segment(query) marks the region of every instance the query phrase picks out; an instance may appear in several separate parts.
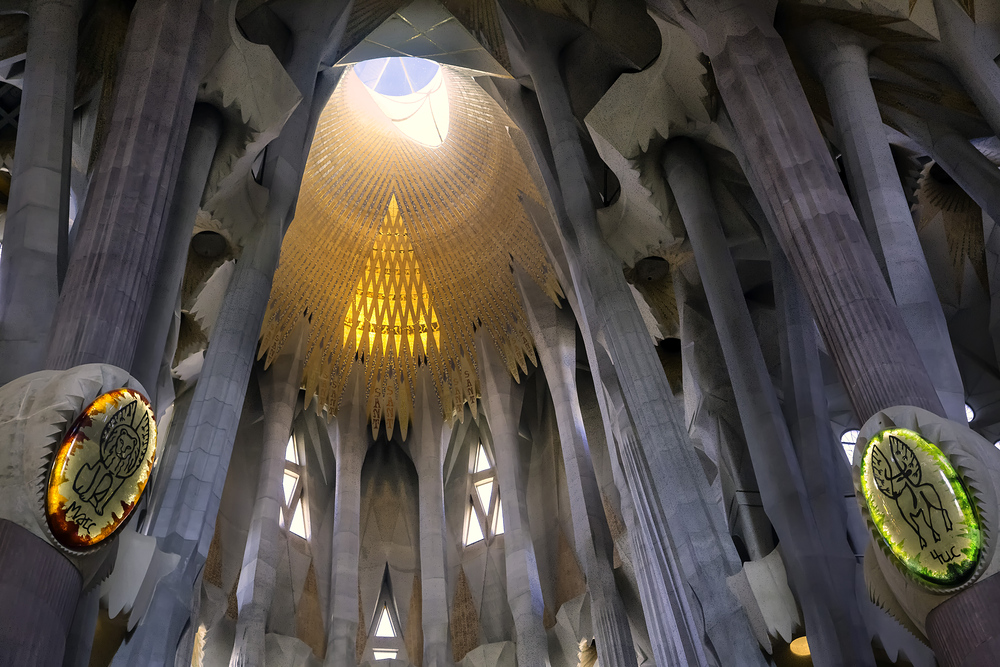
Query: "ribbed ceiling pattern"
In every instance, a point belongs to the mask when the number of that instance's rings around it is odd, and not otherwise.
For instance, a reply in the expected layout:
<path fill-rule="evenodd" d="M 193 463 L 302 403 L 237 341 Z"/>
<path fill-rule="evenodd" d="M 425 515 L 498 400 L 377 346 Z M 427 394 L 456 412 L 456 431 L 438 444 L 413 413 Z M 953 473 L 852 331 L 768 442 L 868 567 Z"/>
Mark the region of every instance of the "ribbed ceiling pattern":
<path fill-rule="evenodd" d="M 474 408 L 479 391 L 473 339 L 475 330 L 485 326 L 513 374 L 527 369 L 526 357 L 535 362 L 533 346 L 512 274 L 511 261 L 517 262 L 554 300 L 562 293 L 520 199 L 524 196 L 541 199 L 508 133 L 509 118 L 478 84 L 458 70 L 443 66 L 451 113 L 450 127 L 444 143 L 432 149 L 406 138 L 379 114 L 360 80 L 348 70 L 320 118 L 302 184 L 295 220 L 286 235 L 262 332 L 261 354 L 271 363 L 303 313 L 312 321 L 303 380 L 307 402 L 317 395 L 319 408 L 335 412 L 356 355 L 365 361 L 368 411 L 375 432 L 384 419 L 390 436 L 397 416 L 404 436 L 412 409 L 412 389 L 419 364 L 430 367 L 446 418 L 461 412 L 466 401 Z"/>

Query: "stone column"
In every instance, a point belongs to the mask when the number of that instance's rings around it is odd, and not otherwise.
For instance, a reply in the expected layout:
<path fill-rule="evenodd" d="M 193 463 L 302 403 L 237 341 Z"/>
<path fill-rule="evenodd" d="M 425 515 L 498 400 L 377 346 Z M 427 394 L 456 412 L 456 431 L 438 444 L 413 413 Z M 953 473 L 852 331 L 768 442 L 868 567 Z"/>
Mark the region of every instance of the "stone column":
<path fill-rule="evenodd" d="M 62 667 L 66 642 L 83 583 L 79 570 L 55 548 L 27 530 L 6 519 L 0 519 L 0 598 L 3 610 L 3 622 L 0 626 L 0 663 L 13 666 Z"/>
<path fill-rule="evenodd" d="M 66 266 L 72 133 L 73 96 L 76 77 L 77 34 L 82 0 L 32 0 L 29 4 L 28 41 L 15 156 L 6 222 L 3 232 L 3 254 L 0 271 L 0 385 L 43 368 L 49 332 Z"/>
<path fill-rule="evenodd" d="M 504 545 L 506 569 L 507 597 L 515 627 L 517 664 L 547 667 L 550 663 L 546 633 L 543 620 L 544 604 L 533 543 L 531 539 L 525 496 L 527 485 L 521 460 L 518 430 L 524 388 L 516 382 L 501 360 L 493 342 L 487 335 L 480 334 L 475 341 L 477 353 L 483 409 L 487 419 L 493 446 L 504 521 Z"/>
<path fill-rule="evenodd" d="M 46 364 L 50 368 L 66 368 L 99 361 L 130 369 L 151 296 L 168 212 L 173 195 L 212 25 L 211 0 L 177 0 L 168 4 L 158 0 L 139 0 L 132 11 L 108 133 L 94 168 L 84 208 L 76 224 L 80 225 L 53 323 Z"/>
<path fill-rule="evenodd" d="M 907 200 L 889 146 L 878 105 L 870 83 L 868 46 L 863 37 L 845 28 L 825 22 L 816 22 L 801 33 L 803 49 L 823 83 L 851 183 L 852 200 L 874 251 L 884 271 L 899 311 L 949 418 L 964 424 L 964 391 L 943 311 L 922 250 Z"/>
<path fill-rule="evenodd" d="M 944 415 L 941 402 L 881 274 L 802 89 L 781 38 L 773 28 L 773 4 L 714 0 L 686 4 L 683 9 L 665 0 L 650 0 L 651 7 L 682 25 L 711 60 L 719 90 L 732 123 L 746 175 L 759 201 L 774 213 L 775 234 L 811 304 L 818 325 L 857 415 L 863 421 L 882 407 L 911 404 Z"/>
<path fill-rule="evenodd" d="M 312 105 L 326 101 L 314 99 L 319 63 L 328 49 L 336 50 L 336 26 L 347 3 L 323 3 L 323 11 L 314 13 L 308 31 L 298 35 L 288 69 L 303 95 L 303 102 L 295 109 L 279 136 L 269 145 L 261 177 L 270 194 L 254 234 L 243 250 L 226 293 L 184 425 L 173 469 L 163 483 L 160 506 L 151 533 L 157 537 L 160 550 L 181 555 L 180 564 L 156 586 L 148 612 L 126 645 L 115 655 L 114 667 L 157 667 L 173 663 L 176 653 L 190 655 L 189 636 L 178 649 L 181 632 L 190 623 L 201 592 L 195 588 L 210 545 L 262 321 L 280 251 L 281 240 L 297 196 L 308 150 L 310 118 L 317 118 Z"/>
<path fill-rule="evenodd" d="M 682 270 L 673 267 L 671 271 L 679 317 L 683 372 L 683 400 L 686 422 L 693 441 L 699 441 L 705 454 L 714 461 L 718 469 L 717 483 L 712 483 L 724 508 L 731 534 L 741 536 L 751 561 L 763 558 L 774 549 L 773 528 L 760 501 L 760 492 L 739 415 L 736 399 L 711 317 L 702 286 L 690 283 Z"/>
<path fill-rule="evenodd" d="M 622 493 L 623 517 L 629 527 L 630 547 L 635 551 L 636 575 L 653 652 L 659 664 L 707 665 L 704 644 L 704 626 L 692 611 L 677 555 L 671 546 L 668 525 L 659 498 L 667 491 L 657 486 L 657 475 L 650 472 L 649 463 L 640 450 L 635 452 L 644 462 L 630 471 L 628 479 L 620 466 L 615 465 L 615 482 Z M 621 396 L 615 369 L 603 348 L 598 347 L 592 332 L 584 323 L 587 317 L 573 291 L 567 288 L 567 297 L 578 318 L 592 375 L 602 425 L 612 464 L 616 463 L 626 447 L 639 447 L 630 418 Z M 561 193 L 549 165 L 552 161 L 543 121 L 535 99 L 518 85 L 497 86 L 504 92 L 508 110 L 524 132 L 546 185 L 557 218 L 562 229 L 570 229 Z M 631 508 L 632 488 L 650 511 L 640 517 Z M 629 439 L 622 437 L 615 418 L 619 411 L 623 414 L 622 423 L 628 423 Z M 551 255 L 564 258 L 563 245 L 546 245 Z M 558 231 L 554 231 L 552 242 L 562 244 Z M 740 567 L 732 549 L 733 572 Z M 564 289 L 573 284 L 567 279 Z"/>
<path fill-rule="evenodd" d="M 184 424 L 173 467 L 160 490 L 162 499 L 150 533 L 158 538 L 158 549 L 182 556 L 178 568 L 158 583 L 146 615 L 127 644 L 117 653 L 113 665 L 134 667 L 172 665 L 181 633 L 190 620 L 199 575 L 208 553 L 256 348 L 259 331 L 280 249 L 281 226 L 291 199 L 275 193 L 270 201 L 283 208 L 270 210 L 269 218 L 244 249 L 226 294 Z"/>
<path fill-rule="evenodd" d="M 231 667 L 263 667 L 265 626 L 273 595 L 281 548 L 285 543 L 281 531 L 280 520 L 283 503 L 283 483 L 287 447 L 302 379 L 302 370 L 308 326 L 303 322 L 287 341 L 285 347 L 268 370 L 258 375 L 264 414 L 263 449 L 257 487 L 257 497 L 254 503 L 237 591 L 238 613 L 234 645 L 230 661 Z"/>
<path fill-rule="evenodd" d="M 941 39 L 934 47 L 944 61 L 961 82 L 983 116 L 996 134 L 1000 136 L 1000 67 L 993 61 L 996 39 L 995 27 L 985 23 L 976 24 L 955 0 L 933 0 L 933 4 Z"/>
<path fill-rule="evenodd" d="M 518 282 L 528 321 L 553 402 L 566 475 L 577 556 L 583 567 L 591 597 L 591 613 L 600 665 L 611 667 L 637 666 L 636 656 L 627 615 L 615 584 L 612 568 L 613 544 L 592 462 L 576 386 L 577 353 L 575 319 L 567 310 L 558 308 L 533 284 L 519 273 Z"/>
<path fill-rule="evenodd" d="M 196 104 L 182 156 L 175 191 L 165 223 L 164 239 L 150 299 L 150 307 L 140 333 L 132 366 L 132 374 L 147 390 L 148 397 L 153 405 L 157 405 L 156 391 L 165 348 L 176 306 L 185 268 L 193 228 L 214 156 L 222 131 L 222 117 L 218 110 L 208 104 Z"/>
<path fill-rule="evenodd" d="M 602 238 L 588 181 L 589 170 L 568 93 L 558 65 L 559 44 L 539 33 L 540 14 L 518 3 L 502 0 L 500 4 L 512 29 L 505 31 L 508 44 L 517 44 L 523 50 L 539 102 L 566 215 L 557 217 L 580 310 L 578 316 L 593 367 L 597 366 L 594 341 L 601 333 L 636 431 L 638 448 L 659 476 L 655 487 L 648 476 L 628 479 L 635 496 L 643 494 L 651 501 L 658 496 L 666 524 L 647 525 L 645 529 L 660 532 L 667 529 L 676 548 L 690 596 L 700 602 L 705 634 L 723 664 L 763 665 L 763 659 L 741 606 L 726 585 L 726 576 L 739 569 L 735 549 L 726 530 L 721 508 L 709 502 L 710 488 L 691 445 L 654 347 L 622 271 L 622 265 Z M 669 647 L 661 646 L 663 664 L 667 664 Z M 648 544 L 662 543 L 662 537 L 653 533 Z M 703 664 L 695 654 L 687 658 L 688 664 Z"/>
<path fill-rule="evenodd" d="M 361 472 L 368 446 L 365 378 L 363 365 L 357 361 L 347 383 L 337 416 L 329 425 L 330 440 L 333 444 L 336 460 L 334 520 L 332 543 L 332 564 L 329 626 L 327 630 L 327 650 L 324 664 L 328 667 L 338 667 L 357 664 L 356 649 L 358 628 L 361 479 Z"/>
<path fill-rule="evenodd" d="M 780 539 L 790 582 L 803 612 L 816 665 L 875 665 L 853 596 L 853 589 L 836 580 L 827 556 L 848 554 L 845 529 L 838 533 L 839 540 L 823 538 L 824 527 L 835 531 L 835 526 L 820 526 L 804 481 L 797 456 L 775 392 L 756 335 L 712 195 L 712 189 L 702 157 L 693 141 L 681 138 L 668 142 L 664 155 L 664 171 L 684 222 L 704 287 L 734 391 L 765 510 Z M 815 457 L 815 452 L 801 452 L 808 457 Z"/>
<path fill-rule="evenodd" d="M 419 537 L 420 541 L 421 613 L 423 637 L 423 667 L 451 667 L 454 663 L 450 641 L 449 618 L 449 603 L 446 574 L 447 569 L 446 532 L 443 483 L 443 462 L 452 435 L 452 425 L 444 422 L 429 372 L 425 368 L 420 371 L 416 386 L 416 399 L 411 450 L 414 454 L 419 484 Z"/>

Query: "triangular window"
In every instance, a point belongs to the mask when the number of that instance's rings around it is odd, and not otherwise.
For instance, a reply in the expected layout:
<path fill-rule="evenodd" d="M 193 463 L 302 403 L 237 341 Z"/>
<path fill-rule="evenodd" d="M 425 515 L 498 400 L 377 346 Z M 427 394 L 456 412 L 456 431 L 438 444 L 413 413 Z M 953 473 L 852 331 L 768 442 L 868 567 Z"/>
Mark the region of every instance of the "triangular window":
<path fill-rule="evenodd" d="M 296 505 L 289 529 L 293 534 L 308 540 L 307 530 L 305 522 L 301 498 Z"/>
<path fill-rule="evenodd" d="M 388 565 L 386 563 L 384 571 L 380 590 L 368 628 L 369 640 L 367 644 L 372 652 L 371 659 L 378 660 L 397 658 L 406 659 L 405 650 L 402 640 L 401 624 L 392 591 L 392 585 Z"/>
<path fill-rule="evenodd" d="M 387 606 L 383 605 L 375 632 L 375 637 L 382 638 L 395 638 L 396 634 L 394 630 Z"/>
<path fill-rule="evenodd" d="M 466 533 L 466 545 L 474 544 L 483 540 L 484 536 L 479 517 L 474 506 L 470 508 L 467 530 Z"/>
<path fill-rule="evenodd" d="M 494 530 L 493 528 L 494 535 L 499 535 L 504 533 L 504 525 L 502 509 L 498 501 L 497 505 L 496 514 L 494 522 Z"/>
<path fill-rule="evenodd" d="M 283 479 L 283 488 L 285 505 L 290 505 L 292 501 L 293 496 L 298 480 L 298 476 L 293 473 L 286 470 Z"/>
<path fill-rule="evenodd" d="M 480 443 L 475 464 L 474 472 L 477 473 L 489 470 L 492 468 L 486 453 L 484 446 Z"/>
<path fill-rule="evenodd" d="M 483 508 L 485 512 L 488 512 L 491 506 L 491 502 L 494 483 L 493 478 L 477 483 L 475 488 Z"/>
<path fill-rule="evenodd" d="M 307 509 L 304 505 L 303 480 L 304 467 L 300 463 L 300 459 L 293 434 L 287 441 L 285 468 L 282 481 L 283 500 L 281 518 L 281 525 L 287 528 L 290 533 L 307 540 L 309 531 L 308 524 Z"/>

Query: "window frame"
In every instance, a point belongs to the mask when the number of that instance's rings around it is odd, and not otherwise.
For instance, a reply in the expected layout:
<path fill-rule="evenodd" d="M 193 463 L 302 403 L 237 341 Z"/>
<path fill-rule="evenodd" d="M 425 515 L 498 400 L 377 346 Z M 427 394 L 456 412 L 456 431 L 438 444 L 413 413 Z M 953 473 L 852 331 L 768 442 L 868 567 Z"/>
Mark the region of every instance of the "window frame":
<path fill-rule="evenodd" d="M 479 439 L 477 445 L 471 448 L 467 480 L 467 498 L 465 518 L 463 529 L 463 548 L 472 548 L 482 544 L 489 546 L 499 537 L 503 535 L 505 531 L 496 532 L 498 515 L 501 511 L 500 487 L 496 467 L 495 459 L 491 450 L 483 439 Z M 470 522 L 474 514 L 484 538 L 471 543 L 468 542 Z M 479 486 L 492 481 L 493 485 L 488 506 L 484 506 L 478 491 Z M 484 470 L 476 471 L 480 448 L 484 452 L 489 466 Z"/>
<path fill-rule="evenodd" d="M 308 542 L 310 537 L 310 527 L 308 513 L 304 497 L 304 467 L 301 463 L 302 458 L 298 447 L 298 443 L 293 432 L 289 437 L 282 480 L 281 511 L 281 523 L 287 534 Z M 292 523 L 294 519 L 296 508 L 302 512 L 302 519 L 305 535 L 300 535 L 292 530 Z M 291 493 L 286 501 L 284 486 L 284 479 L 292 474 L 295 478 L 295 483 Z M 289 459 L 287 453 L 290 449 L 295 454 L 296 461 Z"/>

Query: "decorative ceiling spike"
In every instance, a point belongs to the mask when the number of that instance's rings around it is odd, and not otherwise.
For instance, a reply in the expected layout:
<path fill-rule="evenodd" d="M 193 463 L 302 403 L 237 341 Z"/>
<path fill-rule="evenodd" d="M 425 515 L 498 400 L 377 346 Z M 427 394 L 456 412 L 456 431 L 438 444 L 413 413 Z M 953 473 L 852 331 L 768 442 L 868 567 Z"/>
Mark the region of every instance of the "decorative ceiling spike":
<path fill-rule="evenodd" d="M 475 416 L 479 387 L 473 339 L 477 328 L 486 328 L 514 375 L 536 359 L 511 270 L 513 260 L 555 301 L 563 294 L 520 198 L 542 199 L 505 128 L 512 123 L 498 106 L 466 72 L 442 66 L 450 107 L 449 130 L 442 145 L 431 148 L 406 138 L 372 106 L 371 96 L 351 70 L 345 73 L 320 119 L 303 179 L 296 217 L 286 234 L 261 335 L 261 355 L 271 364 L 302 311 L 312 316 L 303 381 L 308 399 L 317 396 L 316 410 L 335 414 L 353 359 L 362 358 L 366 367 L 367 405 L 374 437 L 384 419 L 390 435 L 398 418 L 404 438 L 413 409 L 412 386 L 420 363 L 430 369 L 445 417 L 450 419 L 469 403 Z"/>

